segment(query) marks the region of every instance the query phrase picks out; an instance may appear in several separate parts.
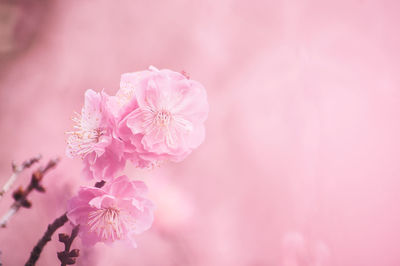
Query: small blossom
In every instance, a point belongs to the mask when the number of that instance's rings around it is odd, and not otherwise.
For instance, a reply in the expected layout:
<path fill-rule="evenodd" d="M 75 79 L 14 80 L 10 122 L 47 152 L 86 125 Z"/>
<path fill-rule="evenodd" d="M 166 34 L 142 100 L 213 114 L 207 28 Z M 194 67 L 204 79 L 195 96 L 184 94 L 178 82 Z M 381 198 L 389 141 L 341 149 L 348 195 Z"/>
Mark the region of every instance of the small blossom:
<path fill-rule="evenodd" d="M 74 127 L 76 131 L 67 132 L 68 135 L 66 155 L 70 157 L 80 157 L 84 163 L 84 175 L 89 178 L 94 178 L 98 180 L 109 179 L 119 170 L 123 168 L 125 164 L 125 160 L 122 155 L 123 149 L 122 141 L 113 137 L 113 131 L 115 127 L 115 119 L 111 112 L 109 101 L 109 96 L 103 92 L 98 93 L 88 89 L 85 94 L 85 102 L 81 112 L 73 120 L 76 124 Z"/>
<path fill-rule="evenodd" d="M 81 187 L 77 196 L 73 197 L 68 203 L 68 210 L 67 215 L 70 221 L 75 225 L 80 224 L 80 229 L 79 233 L 84 245 L 93 245 L 99 242 L 111 243 L 118 240 L 126 241 L 134 246 L 136 246 L 133 236 L 147 230 L 151 227 L 153 220 L 153 211 L 154 207 L 151 201 L 145 198 L 147 191 L 146 185 L 140 181 L 131 181 L 125 176 L 120 176 L 101 188 L 89 187 Z"/>
<path fill-rule="evenodd" d="M 139 166 L 151 166 L 163 160 L 181 161 L 204 141 L 204 125 L 208 112 L 208 106 L 206 92 L 202 85 L 194 80 L 190 80 L 180 73 L 169 70 L 159 70 L 150 66 L 150 70 L 122 75 L 121 82 L 122 87 L 117 95 L 124 104 L 123 111 L 119 120 L 117 131 L 121 139 L 130 144 L 125 146 L 132 159 Z M 135 95 L 128 97 L 124 95 Z"/>

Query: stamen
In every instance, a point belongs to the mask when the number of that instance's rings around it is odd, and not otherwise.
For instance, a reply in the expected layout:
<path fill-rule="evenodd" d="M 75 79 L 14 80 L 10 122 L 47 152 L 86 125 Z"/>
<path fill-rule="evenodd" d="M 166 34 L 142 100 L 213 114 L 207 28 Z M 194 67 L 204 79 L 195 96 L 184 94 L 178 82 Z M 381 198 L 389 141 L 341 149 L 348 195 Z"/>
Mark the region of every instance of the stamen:
<path fill-rule="evenodd" d="M 104 208 L 93 211 L 89 213 L 88 217 L 89 219 L 88 224 L 90 228 L 88 232 L 94 232 L 101 238 L 105 240 L 113 239 L 113 241 L 117 239 L 121 239 L 123 235 L 123 231 L 129 226 L 133 226 L 133 222 L 129 217 L 128 215 L 123 215 L 123 211 L 112 207 Z"/>
<path fill-rule="evenodd" d="M 83 115 L 76 113 L 76 116 L 71 119 L 77 124 L 73 127 L 77 130 L 68 132 L 65 133 L 70 135 L 67 141 L 72 156 L 80 156 L 83 160 L 83 158 L 94 150 L 94 144 L 98 143 L 100 138 L 105 132 L 104 130 L 98 127 L 100 121 L 99 117 L 93 117 L 83 111 Z"/>
<path fill-rule="evenodd" d="M 165 108 L 157 109 L 153 107 L 147 106 L 142 108 L 143 121 L 143 125 L 145 129 L 145 135 L 155 134 L 154 137 L 158 138 L 162 137 L 166 142 L 168 146 L 173 147 L 176 143 L 178 138 L 177 133 L 177 127 L 186 131 L 193 131 L 193 126 L 191 122 L 178 115 L 174 115 Z"/>
<path fill-rule="evenodd" d="M 155 122 L 158 126 L 165 127 L 169 126 L 171 119 L 171 113 L 168 111 L 164 110 L 159 110 L 155 116 Z"/>

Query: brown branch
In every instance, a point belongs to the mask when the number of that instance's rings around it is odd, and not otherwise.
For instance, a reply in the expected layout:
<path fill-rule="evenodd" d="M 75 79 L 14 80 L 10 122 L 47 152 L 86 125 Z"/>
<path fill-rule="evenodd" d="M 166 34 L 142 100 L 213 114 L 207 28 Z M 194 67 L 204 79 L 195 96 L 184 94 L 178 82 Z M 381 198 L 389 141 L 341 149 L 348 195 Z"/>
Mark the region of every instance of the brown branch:
<path fill-rule="evenodd" d="M 63 215 L 58 218 L 51 224 L 49 224 L 47 229 L 45 233 L 41 239 L 38 242 L 31 252 L 31 254 L 28 260 L 25 265 L 26 266 L 34 266 L 38 259 L 44 247 L 51 239 L 51 237 L 56 230 L 65 224 L 68 220 L 66 213 L 63 214 Z"/>
<path fill-rule="evenodd" d="M 59 234 L 59 241 L 63 243 L 65 247 L 64 251 L 60 252 L 57 253 L 57 257 L 58 257 L 61 263 L 61 266 L 63 266 L 75 264 L 76 260 L 76 259 L 79 255 L 79 249 L 73 249 L 71 252 L 70 250 L 72 243 L 78 234 L 79 230 L 79 225 L 78 225 L 74 227 L 72 231 L 71 236 L 66 235 L 68 234 L 62 234 L 64 233 Z"/>
<path fill-rule="evenodd" d="M 51 160 L 48 163 L 44 168 L 40 168 L 33 173 L 31 179 L 30 184 L 24 189 L 21 187 L 14 191 L 13 195 L 15 202 L 11 206 L 8 212 L 4 215 L 0 221 L 0 226 L 5 227 L 10 219 L 21 207 L 30 208 L 32 204 L 27 198 L 30 193 L 34 190 L 41 192 L 45 192 L 44 187 L 40 184 L 46 172 L 55 167 L 59 161 L 58 157 L 57 159 Z"/>

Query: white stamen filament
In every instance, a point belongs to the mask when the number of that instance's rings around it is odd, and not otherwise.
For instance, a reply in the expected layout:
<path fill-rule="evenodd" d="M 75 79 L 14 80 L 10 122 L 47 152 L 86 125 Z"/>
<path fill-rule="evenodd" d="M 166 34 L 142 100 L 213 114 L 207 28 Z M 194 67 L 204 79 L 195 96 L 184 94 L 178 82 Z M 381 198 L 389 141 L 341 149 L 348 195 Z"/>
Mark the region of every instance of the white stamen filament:
<path fill-rule="evenodd" d="M 153 107 L 145 107 L 141 110 L 143 110 L 144 121 L 143 125 L 145 129 L 145 135 L 151 134 L 155 132 L 157 139 L 162 133 L 165 138 L 169 146 L 173 146 L 177 140 L 176 129 L 181 128 L 187 131 L 193 130 L 193 126 L 191 122 L 178 115 L 175 115 L 166 109 L 164 108 L 157 109 Z"/>
<path fill-rule="evenodd" d="M 94 145 L 99 142 L 100 137 L 105 133 L 99 126 L 100 117 L 92 117 L 84 112 L 83 111 L 83 116 L 77 113 L 75 117 L 71 119 L 77 124 L 73 127 L 76 129 L 75 131 L 65 132 L 70 135 L 67 141 L 72 156 L 79 156 L 83 158 L 94 150 Z"/>
<path fill-rule="evenodd" d="M 168 127 L 170 123 L 171 119 L 171 115 L 172 116 L 170 112 L 165 110 L 161 110 L 157 112 L 155 116 L 155 123 L 160 127 Z"/>
<path fill-rule="evenodd" d="M 113 241 L 117 239 L 121 239 L 123 237 L 124 229 L 126 230 L 129 227 L 133 227 L 134 225 L 133 221 L 129 215 L 124 214 L 124 212 L 117 208 L 110 207 L 96 210 L 89 213 L 88 218 L 89 218 L 88 222 L 89 228 L 90 226 L 89 232 L 95 232 L 101 239 L 106 240 L 112 239 Z"/>

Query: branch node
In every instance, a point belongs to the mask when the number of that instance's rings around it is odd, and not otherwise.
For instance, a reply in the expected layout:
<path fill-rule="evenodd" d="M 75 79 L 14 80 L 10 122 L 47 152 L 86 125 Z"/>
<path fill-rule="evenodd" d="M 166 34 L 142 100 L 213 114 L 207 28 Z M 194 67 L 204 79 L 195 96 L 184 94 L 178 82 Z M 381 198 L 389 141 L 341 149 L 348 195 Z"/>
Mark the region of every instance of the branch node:
<path fill-rule="evenodd" d="M 28 186 L 24 189 L 20 187 L 14 191 L 13 196 L 15 202 L 11 205 L 10 209 L 0 220 L 0 226 L 5 227 L 8 222 L 11 218 L 21 207 L 29 208 L 33 205 L 28 199 L 28 195 L 34 190 L 38 191 L 42 193 L 45 192 L 45 188 L 42 186 L 41 182 L 46 172 L 50 169 L 56 166 L 59 161 L 59 158 L 57 158 L 49 161 L 44 168 L 41 167 L 37 170 L 32 173 L 31 180 Z M 14 167 L 15 171 L 13 175 L 13 180 L 10 179 L 0 192 L 0 198 L 8 189 L 15 180 L 19 172 L 28 167 L 39 160 L 41 156 L 38 156 L 24 162 L 21 167 Z"/>
<path fill-rule="evenodd" d="M 57 253 L 57 256 L 61 263 L 61 266 L 70 265 L 75 264 L 76 260 L 76 259 L 79 255 L 79 249 L 74 249 L 70 251 L 71 246 L 73 241 L 78 234 L 79 230 L 79 225 L 78 225 L 73 228 L 73 229 L 70 236 L 64 233 L 59 234 L 59 241 L 63 243 L 65 248 L 64 251 L 60 252 Z"/>

